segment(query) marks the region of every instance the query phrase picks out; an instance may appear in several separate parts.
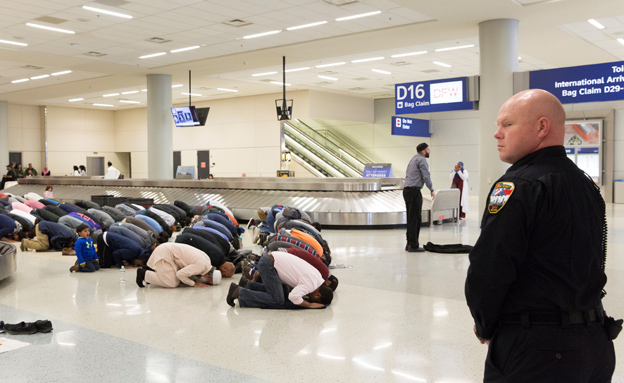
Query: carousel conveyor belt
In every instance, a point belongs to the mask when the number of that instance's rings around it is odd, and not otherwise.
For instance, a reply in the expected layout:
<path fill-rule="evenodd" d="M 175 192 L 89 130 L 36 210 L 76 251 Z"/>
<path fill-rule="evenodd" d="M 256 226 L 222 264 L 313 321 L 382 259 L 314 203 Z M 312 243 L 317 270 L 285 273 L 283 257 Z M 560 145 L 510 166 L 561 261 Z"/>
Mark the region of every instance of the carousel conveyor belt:
<path fill-rule="evenodd" d="M 190 205 L 203 205 L 212 200 L 226 205 L 240 221 L 258 218 L 257 208 L 279 204 L 296 207 L 308 213 L 314 221 L 320 222 L 324 226 L 339 228 L 389 228 L 404 227 L 406 223 L 405 204 L 402 195 L 402 179 L 391 178 L 381 179 L 361 179 L 347 178 L 315 179 L 293 178 L 226 178 L 215 180 L 173 180 L 159 181 L 137 180 L 106 180 L 98 178 L 60 177 L 31 177 L 19 180 L 19 184 L 6 189 L 9 194 L 22 195 L 32 192 L 42 195 L 46 185 L 52 185 L 55 199 L 63 201 L 90 200 L 92 196 L 106 195 L 120 197 L 153 199 L 155 203 L 172 203 L 177 200 L 183 201 Z M 425 198 L 423 205 L 423 222 L 427 222 L 431 206 L 431 202 Z"/>

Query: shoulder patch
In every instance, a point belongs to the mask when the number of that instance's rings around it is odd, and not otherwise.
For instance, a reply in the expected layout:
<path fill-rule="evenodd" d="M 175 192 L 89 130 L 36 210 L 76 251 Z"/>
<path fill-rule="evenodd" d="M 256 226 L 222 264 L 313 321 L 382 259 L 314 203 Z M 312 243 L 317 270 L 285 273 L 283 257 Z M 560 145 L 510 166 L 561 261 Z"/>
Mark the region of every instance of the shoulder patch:
<path fill-rule="evenodd" d="M 489 199 L 488 209 L 489 213 L 494 214 L 498 213 L 504 206 L 507 202 L 511 196 L 515 188 L 514 183 L 510 182 L 498 182 L 492 192 Z"/>

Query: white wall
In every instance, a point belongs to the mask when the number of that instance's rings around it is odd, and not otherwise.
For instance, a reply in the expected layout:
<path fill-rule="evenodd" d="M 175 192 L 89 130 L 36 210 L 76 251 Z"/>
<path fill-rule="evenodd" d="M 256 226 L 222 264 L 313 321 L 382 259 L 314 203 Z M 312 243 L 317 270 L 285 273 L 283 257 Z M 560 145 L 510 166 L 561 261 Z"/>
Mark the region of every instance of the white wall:
<path fill-rule="evenodd" d="M 412 115 L 412 117 L 430 120 L 431 138 L 420 137 L 396 136 L 391 135 L 391 120 L 394 113 L 394 99 L 381 99 L 374 102 L 374 123 L 346 121 L 327 121 L 339 135 L 350 142 L 375 162 L 392 163 L 395 177 L 404 177 L 407 166 L 410 160 L 416 153 L 416 146 L 423 141 L 430 145 L 431 155 L 428 161 L 432 177 L 432 182 L 435 189 L 445 189 L 450 187 L 451 182 L 449 175 L 455 164 L 462 160 L 470 175 L 469 183 L 470 189 L 470 195 L 479 195 L 478 182 L 470 182 L 470 180 L 478 180 L 479 159 L 478 144 L 479 140 L 478 111 L 465 111 Z M 323 122 L 316 121 L 315 128 L 321 126 Z"/>
<path fill-rule="evenodd" d="M 86 165 L 86 157 L 104 157 L 105 165 L 109 160 L 124 174 L 128 174 L 128 161 L 117 153 L 115 142 L 115 123 L 114 112 L 109 110 L 85 109 L 57 107 L 47 107 L 47 119 L 48 165 L 53 175 L 73 175 L 73 165 Z"/>
<path fill-rule="evenodd" d="M 206 101 L 192 101 L 196 107 L 211 107 L 205 127 L 174 128 L 173 145 L 174 151 L 181 151 L 181 161 L 183 166 L 197 166 L 197 150 L 209 150 L 211 159 L 210 164 L 210 172 L 216 177 L 239 177 L 244 173 L 249 177 L 274 177 L 280 166 L 280 125 L 276 117 L 275 100 L 281 98 L 281 94 L 265 95 Z M 115 142 L 117 151 L 132 153 L 132 170 L 133 178 L 147 178 L 147 123 L 146 108 L 115 112 Z M 293 98 L 294 102 L 293 115 L 308 116 L 309 92 L 293 92 L 287 94 L 287 98 Z"/>
<path fill-rule="evenodd" d="M 8 104 L 8 135 L 9 143 L 8 147 L 10 152 L 22 152 L 22 163 L 24 169 L 28 167 L 28 163 L 32 163 L 34 168 L 40 173 L 45 165 L 43 127 L 41 108 L 37 106 L 16 105 Z"/>

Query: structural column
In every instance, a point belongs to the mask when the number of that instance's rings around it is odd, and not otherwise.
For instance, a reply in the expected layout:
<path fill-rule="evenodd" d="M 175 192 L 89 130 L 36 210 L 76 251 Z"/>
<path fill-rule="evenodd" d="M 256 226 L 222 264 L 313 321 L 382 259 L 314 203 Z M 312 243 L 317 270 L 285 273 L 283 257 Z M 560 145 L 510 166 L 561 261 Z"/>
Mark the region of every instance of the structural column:
<path fill-rule="evenodd" d="M 0 165 L 2 170 L 2 174 L 6 174 L 4 166 L 9 163 L 9 148 L 8 144 L 9 140 L 8 121 L 8 101 L 0 101 Z"/>
<path fill-rule="evenodd" d="M 518 63 L 518 20 L 510 19 L 497 19 L 482 22 L 479 25 L 480 63 L 479 132 L 480 136 L 479 141 L 479 171 L 480 175 L 479 186 L 480 193 L 479 204 L 479 214 L 484 211 L 489 191 L 493 183 L 505 172 L 509 165 L 500 161 L 497 148 L 497 143 L 493 136 L 497 128 L 496 122 L 499 110 L 504 102 L 513 95 L 513 73 L 517 71 Z"/>
<path fill-rule="evenodd" d="M 152 74 L 147 76 L 147 118 L 148 180 L 167 180 L 172 179 L 173 169 L 173 122 L 170 108 L 172 107 L 172 79 L 171 75 L 159 74 Z"/>

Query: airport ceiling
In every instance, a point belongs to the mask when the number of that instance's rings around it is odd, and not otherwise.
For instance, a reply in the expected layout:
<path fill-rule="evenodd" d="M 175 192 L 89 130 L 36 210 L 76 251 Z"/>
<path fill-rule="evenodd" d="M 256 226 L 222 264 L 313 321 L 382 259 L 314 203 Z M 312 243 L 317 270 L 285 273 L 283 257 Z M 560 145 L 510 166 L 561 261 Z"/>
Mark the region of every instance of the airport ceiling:
<path fill-rule="evenodd" d="M 479 74 L 479 22 L 509 17 L 519 20 L 519 71 L 526 71 L 624 60 L 624 0 L 435 0 L 153 0 L 0 0 L 0 99 L 16 104 L 51 105 L 120 110 L 146 106 L 146 74 L 172 74 L 174 87 L 172 91 L 174 103 L 185 103 L 188 98 L 189 69 L 192 73 L 193 102 L 282 92 L 282 56 L 286 57 L 288 92 L 305 89 L 375 98 L 393 97 L 394 84 L 399 83 Z M 599 29 L 588 21 L 593 18 L 605 28 Z M 63 30 L 55 31 L 41 28 L 51 27 Z M 116 12 L 132 18 L 107 13 Z M 452 50 L 435 50 L 464 47 Z"/>

